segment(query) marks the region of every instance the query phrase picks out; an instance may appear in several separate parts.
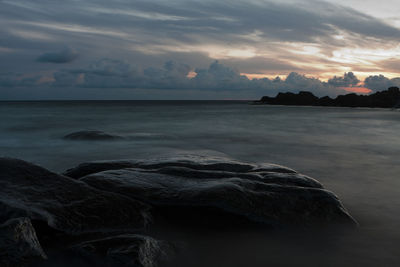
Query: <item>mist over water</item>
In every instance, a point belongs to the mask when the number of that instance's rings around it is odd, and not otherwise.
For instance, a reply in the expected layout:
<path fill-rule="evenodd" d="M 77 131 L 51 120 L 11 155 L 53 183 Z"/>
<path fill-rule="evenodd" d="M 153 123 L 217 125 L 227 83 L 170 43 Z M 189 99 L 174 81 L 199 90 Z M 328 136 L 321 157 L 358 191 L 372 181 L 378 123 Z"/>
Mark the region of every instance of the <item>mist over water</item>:
<path fill-rule="evenodd" d="M 317 179 L 328 189 L 336 193 L 349 211 L 360 224 L 360 229 L 354 232 L 332 236 L 328 240 L 310 236 L 306 247 L 297 243 L 302 237 L 290 234 L 280 239 L 259 233 L 256 242 L 253 237 L 244 241 L 242 236 L 238 237 L 241 245 L 235 248 L 234 242 L 224 242 L 232 245 L 227 254 L 234 254 L 235 249 L 239 249 L 254 260 L 266 261 L 276 263 L 305 264 L 312 262 L 320 266 L 384 266 L 395 266 L 400 264 L 398 249 L 400 242 L 400 176 L 400 134 L 400 112 L 386 109 L 370 109 L 250 105 L 246 102 L 224 101 L 95 101 L 83 102 L 0 102 L 0 156 L 14 157 L 33 162 L 58 173 L 85 161 L 108 159 L 147 158 L 179 152 L 185 152 L 227 156 L 247 162 L 268 162 L 284 165 Z M 105 141 L 82 141 L 64 140 L 63 135 L 82 130 L 98 130 L 125 137 L 125 140 Z M 287 257 L 294 251 L 298 253 L 294 258 Z"/>

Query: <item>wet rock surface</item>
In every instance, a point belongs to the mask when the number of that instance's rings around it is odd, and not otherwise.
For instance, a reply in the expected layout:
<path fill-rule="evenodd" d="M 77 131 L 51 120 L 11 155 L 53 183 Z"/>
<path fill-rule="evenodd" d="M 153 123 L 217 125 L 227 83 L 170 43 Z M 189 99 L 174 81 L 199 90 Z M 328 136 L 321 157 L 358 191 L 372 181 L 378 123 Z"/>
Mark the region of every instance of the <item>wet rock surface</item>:
<path fill-rule="evenodd" d="M 18 254 L 22 250 L 43 259 L 46 253 L 50 258 L 44 262 L 37 261 L 33 266 L 61 266 L 57 257 L 71 265 L 77 260 L 81 266 L 164 266 L 176 253 L 174 244 L 181 241 L 178 233 L 186 231 L 202 233 L 230 229 L 235 231 L 244 227 L 269 229 L 297 226 L 305 227 L 345 225 L 356 226 L 355 222 L 334 194 L 324 189 L 319 182 L 288 168 L 272 164 L 250 164 L 222 157 L 181 155 L 147 160 L 100 161 L 84 163 L 66 171 L 62 176 L 35 165 L 18 159 L 0 158 L 0 219 L 2 235 L 9 236 L 13 230 L 7 225 L 22 224 L 27 229 L 22 242 L 13 242 L 18 249 L 9 251 L 17 266 L 25 263 L 25 256 Z M 4 254 L 0 254 L 0 261 L 11 261 Z M 21 249 L 30 246 L 31 250 Z M 40 242 L 45 252 L 41 250 Z"/>

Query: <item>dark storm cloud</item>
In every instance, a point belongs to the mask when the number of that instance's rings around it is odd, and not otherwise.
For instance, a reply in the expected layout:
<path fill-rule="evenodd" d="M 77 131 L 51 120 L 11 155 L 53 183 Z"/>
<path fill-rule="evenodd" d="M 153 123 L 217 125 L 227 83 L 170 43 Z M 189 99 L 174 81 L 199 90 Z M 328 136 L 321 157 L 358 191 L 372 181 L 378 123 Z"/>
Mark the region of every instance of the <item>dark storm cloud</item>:
<path fill-rule="evenodd" d="M 61 63 L 68 63 L 74 61 L 79 55 L 74 49 L 68 48 L 65 49 L 58 52 L 53 52 L 45 53 L 38 57 L 37 60 L 39 62 L 56 63 L 60 64 Z"/>

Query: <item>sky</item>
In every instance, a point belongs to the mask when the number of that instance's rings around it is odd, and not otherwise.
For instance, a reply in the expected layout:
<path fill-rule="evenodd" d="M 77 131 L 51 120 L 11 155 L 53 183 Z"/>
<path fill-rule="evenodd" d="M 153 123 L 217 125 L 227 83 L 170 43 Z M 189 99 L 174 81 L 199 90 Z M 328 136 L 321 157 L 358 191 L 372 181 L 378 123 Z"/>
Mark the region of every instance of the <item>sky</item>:
<path fill-rule="evenodd" d="M 279 92 L 310 91 L 319 96 L 334 96 L 350 92 L 367 93 L 384 90 L 391 86 L 400 86 L 400 6 L 396 0 L 332 0 L 326 1 L 288 0 L 212 1 L 172 0 L 168 1 L 102 0 L 0 0 L 0 100 L 73 99 L 257 99 L 264 95 L 275 95 Z"/>

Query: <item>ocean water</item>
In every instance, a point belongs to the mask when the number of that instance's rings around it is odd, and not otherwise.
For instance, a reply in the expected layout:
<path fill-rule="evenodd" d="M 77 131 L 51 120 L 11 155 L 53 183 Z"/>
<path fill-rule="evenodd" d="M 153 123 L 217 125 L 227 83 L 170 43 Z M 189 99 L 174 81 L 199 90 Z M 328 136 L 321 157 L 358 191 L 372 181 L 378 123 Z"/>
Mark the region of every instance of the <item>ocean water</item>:
<path fill-rule="evenodd" d="M 244 101 L 88 101 L 62 102 L 48 102 L 0 102 L 0 156 L 14 157 L 33 162 L 54 171 L 59 172 L 85 161 L 108 159 L 149 158 L 178 152 L 223 155 L 249 162 L 269 162 L 287 166 L 319 180 L 329 190 L 334 191 L 361 226 L 357 231 L 325 240 L 315 238 L 315 243 L 309 251 L 303 251 L 294 257 L 286 257 L 294 250 L 285 250 L 286 243 L 296 244 L 297 237 L 281 240 L 279 246 L 258 244 L 259 250 L 252 249 L 252 257 L 259 256 L 266 262 L 309 265 L 307 259 L 319 259 L 315 266 L 400 266 L 400 112 L 396 110 L 323 107 L 307 107 L 252 105 Z M 127 137 L 124 141 L 80 141 L 64 140 L 63 135 L 82 130 L 98 130 Z M 335 245 L 322 248 L 319 244 L 331 241 Z"/>

